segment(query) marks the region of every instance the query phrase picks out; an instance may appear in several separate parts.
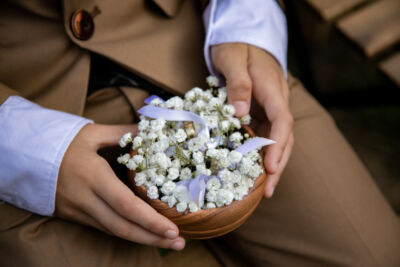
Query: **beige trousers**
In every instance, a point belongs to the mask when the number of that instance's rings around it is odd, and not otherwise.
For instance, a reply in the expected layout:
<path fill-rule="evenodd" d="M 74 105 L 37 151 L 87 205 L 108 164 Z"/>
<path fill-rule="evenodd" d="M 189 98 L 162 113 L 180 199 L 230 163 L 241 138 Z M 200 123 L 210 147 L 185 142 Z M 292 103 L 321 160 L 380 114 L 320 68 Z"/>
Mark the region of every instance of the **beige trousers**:
<path fill-rule="evenodd" d="M 290 105 L 295 121 L 294 131 L 295 143 L 292 154 L 273 198 L 262 202 L 247 222 L 237 230 L 223 237 L 206 242 L 225 266 L 369 266 L 396 267 L 400 266 L 400 226 L 399 219 L 394 213 L 378 189 L 367 171 L 336 127 L 331 117 L 305 90 L 297 80 L 290 78 L 289 82 L 291 90 Z M 124 241 L 90 228 L 56 218 L 41 217 L 3 203 L 0 207 L 0 266 L 85 266 L 159 266 L 163 264 L 156 249 Z M 130 123 L 135 117 L 135 113 L 129 104 L 138 109 L 137 103 L 142 103 L 147 94 L 134 89 L 123 88 L 99 91 L 89 98 L 85 115 L 102 123 Z"/>

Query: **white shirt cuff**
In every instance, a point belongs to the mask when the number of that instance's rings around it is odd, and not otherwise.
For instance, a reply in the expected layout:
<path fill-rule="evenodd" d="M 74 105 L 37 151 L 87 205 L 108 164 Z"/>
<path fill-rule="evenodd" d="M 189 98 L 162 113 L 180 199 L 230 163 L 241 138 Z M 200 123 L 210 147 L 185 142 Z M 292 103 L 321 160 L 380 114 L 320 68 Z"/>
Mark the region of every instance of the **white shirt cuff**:
<path fill-rule="evenodd" d="M 240 3 L 236 0 L 211 0 L 203 15 L 203 19 L 206 30 L 206 37 L 204 49 L 204 54 L 207 66 L 210 72 L 215 75 L 217 74 L 212 64 L 210 52 L 210 46 L 225 43 L 246 43 L 263 49 L 273 55 L 280 64 L 286 78 L 287 72 L 287 38 L 286 19 L 284 14 L 275 0 L 258 0 L 240 1 Z"/>
<path fill-rule="evenodd" d="M 1 123 L 0 134 L 0 199 L 18 207 L 42 215 L 52 215 L 55 207 L 55 195 L 60 164 L 68 147 L 81 128 L 92 121 L 78 116 L 58 111 L 47 109 L 18 96 L 10 96 L 0 107 L 0 119 Z"/>

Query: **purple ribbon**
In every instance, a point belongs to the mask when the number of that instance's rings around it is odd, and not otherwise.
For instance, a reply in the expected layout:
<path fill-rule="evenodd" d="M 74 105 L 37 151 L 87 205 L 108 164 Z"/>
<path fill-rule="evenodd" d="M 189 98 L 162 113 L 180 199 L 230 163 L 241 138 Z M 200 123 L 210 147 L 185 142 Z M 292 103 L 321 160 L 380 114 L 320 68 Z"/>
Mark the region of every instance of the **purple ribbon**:
<path fill-rule="evenodd" d="M 259 137 L 255 137 L 236 148 L 235 151 L 239 152 L 244 155 L 253 150 L 260 149 L 261 147 L 270 145 L 276 143 L 276 141 L 265 138 Z"/>
<path fill-rule="evenodd" d="M 150 105 L 150 104 L 153 99 L 157 99 L 157 98 L 161 100 L 163 102 L 165 102 L 163 99 L 156 95 L 151 95 L 151 96 L 145 99 L 144 102 L 145 104 Z"/>
<path fill-rule="evenodd" d="M 183 185 L 187 187 L 189 195 L 191 201 L 193 201 L 200 207 L 204 202 L 205 197 L 206 183 L 214 176 L 208 176 L 204 174 L 198 174 L 194 179 L 182 181 L 177 182 L 177 185 Z"/>

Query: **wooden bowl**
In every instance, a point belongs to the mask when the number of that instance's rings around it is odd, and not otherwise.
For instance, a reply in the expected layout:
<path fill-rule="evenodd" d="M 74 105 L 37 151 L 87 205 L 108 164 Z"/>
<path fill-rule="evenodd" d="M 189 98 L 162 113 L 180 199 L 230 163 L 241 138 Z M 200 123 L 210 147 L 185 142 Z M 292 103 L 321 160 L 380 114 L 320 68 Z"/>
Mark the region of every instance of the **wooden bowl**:
<path fill-rule="evenodd" d="M 193 239 L 208 239 L 224 235 L 236 229 L 246 221 L 256 208 L 263 196 L 263 194 L 266 177 L 264 166 L 263 167 L 263 172 L 255 181 L 253 187 L 249 188 L 249 193 L 240 201 L 235 200 L 230 205 L 212 209 L 198 211 L 193 213 L 187 212 L 178 212 L 175 207 L 170 207 L 165 203 L 158 199 L 151 199 L 147 197 L 147 192 L 145 186 L 136 186 L 134 181 L 135 171 L 128 171 L 128 183 L 133 191 L 160 213 L 175 223 L 178 227 L 180 231 L 180 235 L 186 238 Z M 244 130 L 254 137 L 255 135 L 249 126 L 243 125 Z"/>

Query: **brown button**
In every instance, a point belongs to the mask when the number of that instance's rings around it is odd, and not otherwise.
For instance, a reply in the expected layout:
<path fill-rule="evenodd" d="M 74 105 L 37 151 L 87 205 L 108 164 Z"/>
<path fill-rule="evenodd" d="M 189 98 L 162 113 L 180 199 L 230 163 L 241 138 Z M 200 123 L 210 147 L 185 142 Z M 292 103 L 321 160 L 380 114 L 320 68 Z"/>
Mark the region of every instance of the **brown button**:
<path fill-rule="evenodd" d="M 72 14 L 70 24 L 72 32 L 75 37 L 80 40 L 86 40 L 90 39 L 93 34 L 94 30 L 94 22 L 92 16 L 87 11 L 79 9 Z"/>

